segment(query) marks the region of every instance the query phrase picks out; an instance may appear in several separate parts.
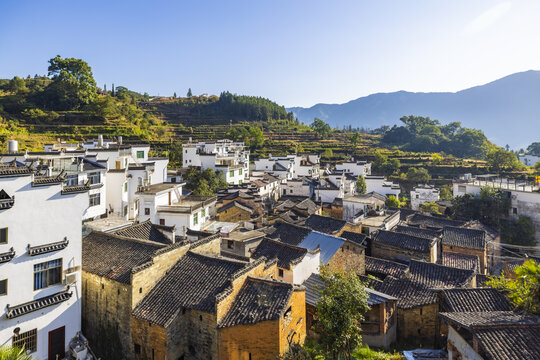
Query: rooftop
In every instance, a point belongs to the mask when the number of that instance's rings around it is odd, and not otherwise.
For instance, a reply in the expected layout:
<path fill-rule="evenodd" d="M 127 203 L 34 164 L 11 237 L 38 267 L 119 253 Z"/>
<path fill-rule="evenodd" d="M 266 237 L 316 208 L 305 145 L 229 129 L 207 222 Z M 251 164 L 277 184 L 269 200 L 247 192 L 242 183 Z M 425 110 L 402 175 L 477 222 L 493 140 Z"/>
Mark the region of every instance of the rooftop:
<path fill-rule="evenodd" d="M 137 192 L 138 194 L 153 195 L 158 194 L 158 193 L 180 187 L 186 183 L 157 183 L 159 184 L 147 185 L 149 186 L 140 187 Z"/>
<path fill-rule="evenodd" d="M 472 229 L 457 227 L 449 226 L 445 226 L 443 229 L 442 244 L 445 245 L 471 249 L 485 250 L 486 246 L 486 232 L 482 230 Z"/>
<path fill-rule="evenodd" d="M 494 328 L 478 329 L 473 332 L 473 335 L 488 360 L 507 360 L 540 359 L 540 342 L 537 340 L 540 339 L 540 327 L 536 326 L 527 326 L 523 327 L 512 327 Z"/>
<path fill-rule="evenodd" d="M 443 312 L 439 313 L 440 317 L 450 322 L 459 326 L 470 330 L 477 327 L 509 326 L 514 325 L 537 325 L 540 329 L 540 318 L 534 315 L 517 313 L 510 311 L 487 311 L 483 312 Z"/>
<path fill-rule="evenodd" d="M 348 223 L 344 220 L 340 220 L 324 216 L 317 215 L 313 214 L 305 220 L 305 226 L 310 228 L 316 231 L 322 232 L 328 234 L 334 234 L 338 232 Z"/>
<path fill-rule="evenodd" d="M 341 235 L 339 236 L 341 237 L 355 243 L 359 245 L 366 246 L 366 243 L 367 235 L 361 233 L 357 233 L 348 231 L 343 231 Z"/>
<path fill-rule="evenodd" d="M 465 223 L 460 221 L 452 220 L 441 217 L 430 216 L 419 213 L 415 213 L 409 216 L 406 221 L 409 225 L 432 229 L 440 230 L 446 226 L 454 226 L 458 227 L 464 225 Z"/>
<path fill-rule="evenodd" d="M 395 232 L 402 233 L 418 237 L 429 239 L 435 239 L 439 237 L 441 233 L 438 231 L 433 230 L 425 229 L 409 226 L 398 225 L 392 230 Z"/>
<path fill-rule="evenodd" d="M 430 288 L 447 288 L 468 286 L 475 274 L 475 271 L 471 270 L 466 270 L 449 267 L 436 264 L 419 261 L 411 260 L 409 268 L 410 279 L 415 282 L 426 286 Z"/>
<path fill-rule="evenodd" d="M 114 232 L 114 234 L 126 237 L 134 238 L 138 239 L 147 240 L 167 245 L 174 243 L 174 241 L 163 232 L 174 232 L 176 228 L 172 227 L 152 224 L 150 220 L 147 221 L 137 224 L 132 225 L 126 228 L 121 229 Z"/>
<path fill-rule="evenodd" d="M 304 238 L 298 246 L 305 248 L 312 251 L 318 248 L 321 250 L 320 261 L 323 264 L 327 264 L 334 255 L 344 243 L 345 239 L 316 231 L 312 231 L 308 236 Z"/>
<path fill-rule="evenodd" d="M 305 256 L 307 252 L 307 249 L 300 247 L 290 245 L 280 242 L 268 239 L 263 239 L 255 249 L 251 257 L 255 259 L 263 257 L 269 260 L 278 259 L 278 267 L 288 269 L 293 265 L 298 264 Z"/>
<path fill-rule="evenodd" d="M 472 255 L 459 253 L 447 252 L 443 252 L 441 256 L 441 264 L 445 266 L 451 267 L 468 270 L 474 270 L 478 272 L 480 268 L 480 263 L 478 255 Z"/>
<path fill-rule="evenodd" d="M 389 276 L 384 279 L 383 283 L 377 286 L 376 290 L 395 297 L 398 298 L 397 308 L 408 309 L 420 306 L 434 304 L 438 302 L 437 292 L 433 290 L 429 289 L 422 285 L 414 282 L 407 278 L 403 278 L 397 279 Z"/>
<path fill-rule="evenodd" d="M 397 278 L 401 277 L 407 272 L 408 268 L 406 265 L 386 260 L 368 256 L 365 256 L 365 267 L 366 273 L 376 276 L 391 276 Z"/>
<path fill-rule="evenodd" d="M 373 238 L 373 244 L 377 243 L 381 243 L 404 249 L 420 252 L 427 253 L 431 252 L 431 248 L 436 241 L 428 239 L 414 236 L 403 233 L 400 233 L 383 230 L 379 230 Z"/>
<path fill-rule="evenodd" d="M 494 288 L 467 288 L 465 289 L 450 289 L 442 291 L 443 302 L 442 306 L 445 312 L 472 312 L 495 311 L 507 311 L 511 310 L 511 306 L 502 294 Z"/>
<path fill-rule="evenodd" d="M 283 222 L 276 225 L 276 230 L 268 237 L 273 238 L 279 238 L 280 241 L 291 245 L 298 245 L 312 230 L 308 228 L 297 225 L 295 225 L 285 222 Z"/>
<path fill-rule="evenodd" d="M 223 238 L 236 241 L 250 241 L 252 240 L 261 238 L 265 236 L 265 233 L 262 232 L 257 230 L 238 229 L 238 230 L 232 232 L 228 234 L 229 235 Z"/>

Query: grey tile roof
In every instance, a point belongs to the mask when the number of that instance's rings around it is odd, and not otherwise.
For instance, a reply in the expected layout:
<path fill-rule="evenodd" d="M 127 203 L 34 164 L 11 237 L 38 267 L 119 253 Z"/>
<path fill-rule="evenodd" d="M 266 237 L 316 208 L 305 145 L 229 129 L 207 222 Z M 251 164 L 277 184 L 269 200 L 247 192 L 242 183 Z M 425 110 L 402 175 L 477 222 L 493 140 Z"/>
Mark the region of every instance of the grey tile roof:
<path fill-rule="evenodd" d="M 383 277 L 390 276 L 398 278 L 404 275 L 408 271 L 408 266 L 387 260 L 368 256 L 365 256 L 365 267 L 366 273 L 379 277 Z"/>
<path fill-rule="evenodd" d="M 33 173 L 33 172 L 29 167 L 23 166 L 0 166 L 0 177 L 19 176 L 29 175 Z"/>
<path fill-rule="evenodd" d="M 132 225 L 128 227 L 112 232 L 117 235 L 131 238 L 152 241 L 157 243 L 164 244 L 168 245 L 174 242 L 166 236 L 162 231 L 163 226 L 153 225 L 149 219 L 147 221 L 137 224 Z M 174 228 L 169 227 L 168 227 L 170 232 Z"/>
<path fill-rule="evenodd" d="M 6 318 L 10 319 L 14 318 L 36 311 L 38 311 L 44 308 L 58 304 L 67 300 L 71 297 L 73 293 L 69 291 L 69 286 L 67 290 L 63 291 L 41 298 L 36 299 L 29 302 L 18 305 L 12 306 L 7 305 Z"/>
<path fill-rule="evenodd" d="M 398 225 L 392 230 L 395 232 L 402 233 L 418 237 L 429 239 L 434 239 L 438 238 L 441 234 L 440 232 L 435 230 L 425 229 L 409 226 Z"/>
<path fill-rule="evenodd" d="M 292 245 L 298 245 L 312 230 L 308 228 L 297 225 L 292 224 L 285 222 L 274 225 L 277 229 L 268 237 L 273 238 L 279 238 L 279 241 Z"/>
<path fill-rule="evenodd" d="M 35 256 L 43 254 L 61 250 L 67 247 L 69 243 L 68 239 L 64 237 L 64 240 L 57 242 L 46 244 L 34 246 L 29 245 L 27 251 L 29 256 Z"/>
<path fill-rule="evenodd" d="M 218 327 L 229 327 L 239 325 L 248 325 L 257 323 L 262 321 L 277 320 L 282 316 L 286 310 L 293 292 L 293 286 L 292 284 L 270 279 L 247 277 L 247 278 L 235 299 L 230 309 L 220 323 Z"/>
<path fill-rule="evenodd" d="M 14 205 L 14 197 L 9 196 L 5 191 L 4 189 L 0 190 L 0 210 L 4 210 L 9 209 Z"/>
<path fill-rule="evenodd" d="M 494 328 L 478 329 L 473 332 L 474 337 L 483 351 L 487 360 L 535 360 L 540 359 L 540 342 L 537 340 L 540 339 L 540 327 L 536 326 L 527 326 L 525 327 L 512 327 Z"/>
<path fill-rule="evenodd" d="M 457 268 L 462 269 L 479 271 L 480 267 L 480 263 L 478 255 L 472 255 L 459 253 L 447 252 L 443 252 L 441 256 L 441 264 L 445 266 Z"/>
<path fill-rule="evenodd" d="M 431 249 L 435 242 L 434 240 L 427 239 L 414 236 L 402 233 L 398 233 L 384 230 L 379 230 L 373 238 L 372 246 L 377 243 L 381 243 L 399 248 L 420 252 L 425 253 L 429 253 Z"/>
<path fill-rule="evenodd" d="M 113 234 L 94 231 L 82 239 L 82 264 L 83 270 L 96 275 L 108 278 L 121 283 L 130 284 L 132 269 L 149 261 L 150 261 L 155 251 L 161 248 L 165 247 L 165 245 L 148 241 L 132 239 L 123 237 Z"/>
<path fill-rule="evenodd" d="M 442 307 L 445 312 L 473 312 L 496 311 L 510 311 L 511 307 L 509 303 L 501 293 L 495 289 L 491 288 L 468 288 L 466 289 L 450 289 L 442 291 Z"/>
<path fill-rule="evenodd" d="M 444 245 L 460 247 L 464 248 L 484 250 L 486 247 L 486 232 L 482 230 L 471 229 L 456 227 L 449 226 L 445 226 L 443 229 L 442 244 Z"/>
<path fill-rule="evenodd" d="M 364 234 L 347 231 L 345 231 L 339 236 L 360 245 L 364 246 L 368 245 L 366 243 L 367 236 Z"/>
<path fill-rule="evenodd" d="M 251 215 L 253 212 L 253 208 L 245 204 L 236 201 L 232 201 L 222 206 L 218 209 L 217 208 L 217 213 L 221 213 L 222 212 L 233 207 L 238 207 L 238 208 L 250 213 Z"/>
<path fill-rule="evenodd" d="M 489 327 L 498 326 L 521 325 L 535 325 L 540 326 L 540 317 L 529 314 L 522 314 L 510 311 L 488 311 L 484 312 L 442 312 L 438 315 L 444 319 L 463 328 L 472 329 L 476 327 Z"/>
<path fill-rule="evenodd" d="M 416 213 L 409 216 L 406 221 L 409 225 L 421 227 L 426 228 L 439 230 L 447 226 L 461 226 L 465 224 L 464 222 L 460 221 L 452 220 L 441 217 L 430 216 L 419 213 Z"/>
<path fill-rule="evenodd" d="M 398 279 L 388 276 L 376 289 L 376 290 L 394 297 L 398 298 L 397 305 L 398 308 L 407 309 L 438 303 L 438 297 L 437 292 L 426 287 L 421 284 L 416 283 L 407 278 L 402 278 Z"/>
<path fill-rule="evenodd" d="M 0 264 L 3 263 L 11 261 L 15 256 L 15 252 L 12 246 L 10 249 L 10 251 L 2 253 L 0 253 Z"/>
<path fill-rule="evenodd" d="M 80 184 L 82 185 L 67 185 L 63 186 L 61 192 L 62 194 L 66 194 L 81 193 L 89 191 L 91 188 L 90 186 L 85 184 Z"/>
<path fill-rule="evenodd" d="M 305 211 L 310 215 L 316 212 L 319 208 L 319 206 L 309 198 L 306 198 L 295 205 L 294 208 L 304 211 Z"/>
<path fill-rule="evenodd" d="M 468 286 L 475 274 L 475 272 L 471 270 L 466 270 L 449 267 L 436 264 L 419 261 L 411 260 L 409 267 L 409 275 L 411 280 L 430 288 L 448 288 Z"/>
<path fill-rule="evenodd" d="M 342 220 L 334 219 L 329 217 L 312 214 L 305 222 L 305 226 L 317 231 L 332 235 L 338 232 L 346 225 L 346 221 Z"/>
<path fill-rule="evenodd" d="M 251 257 L 257 259 L 264 257 L 269 260 L 276 258 L 278 259 L 278 266 L 282 268 L 289 269 L 293 265 L 300 263 L 307 253 L 307 249 L 272 240 L 268 239 L 263 239 L 255 249 Z"/>
<path fill-rule="evenodd" d="M 139 303 L 131 314 L 141 319 L 152 322 L 165 327 L 172 321 L 177 313 L 184 308 L 193 309 L 215 314 L 216 309 L 216 297 L 231 287 L 231 279 L 239 272 L 249 266 L 246 262 L 237 261 L 214 256 L 207 256 L 188 252 L 163 276 L 150 292 Z"/>

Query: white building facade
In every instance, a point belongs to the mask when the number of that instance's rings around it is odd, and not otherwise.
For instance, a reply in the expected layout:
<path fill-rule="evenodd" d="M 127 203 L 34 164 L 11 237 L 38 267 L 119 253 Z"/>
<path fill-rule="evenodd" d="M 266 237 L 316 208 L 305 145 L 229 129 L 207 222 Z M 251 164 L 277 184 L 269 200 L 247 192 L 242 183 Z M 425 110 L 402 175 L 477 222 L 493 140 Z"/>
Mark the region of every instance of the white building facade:
<path fill-rule="evenodd" d="M 393 195 L 397 197 L 400 195 L 401 191 L 399 184 L 392 183 L 392 182 L 387 180 L 384 176 L 378 176 L 371 175 L 365 176 L 366 188 L 366 193 L 375 192 L 382 195 L 387 196 Z"/>
<path fill-rule="evenodd" d="M 440 197 L 440 191 L 432 186 L 428 185 L 420 185 L 412 189 L 411 193 L 410 191 L 411 207 L 414 210 L 419 210 L 420 206 L 421 205 L 427 202 L 434 202 L 439 201 Z"/>

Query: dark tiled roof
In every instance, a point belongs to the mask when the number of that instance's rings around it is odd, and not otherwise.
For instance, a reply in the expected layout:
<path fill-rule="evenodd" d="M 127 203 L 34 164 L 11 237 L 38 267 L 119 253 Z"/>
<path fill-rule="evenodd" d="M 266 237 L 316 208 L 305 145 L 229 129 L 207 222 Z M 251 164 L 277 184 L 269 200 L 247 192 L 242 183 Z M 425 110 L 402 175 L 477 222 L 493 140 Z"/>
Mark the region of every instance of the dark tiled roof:
<path fill-rule="evenodd" d="M 302 211 L 306 211 L 309 215 L 314 214 L 319 208 L 319 206 L 309 198 L 304 199 L 306 200 L 301 201 L 293 207 Z"/>
<path fill-rule="evenodd" d="M 476 284 L 477 288 L 487 287 L 487 281 L 489 281 L 489 279 L 487 275 L 477 274 L 476 277 Z"/>
<path fill-rule="evenodd" d="M 415 227 L 398 225 L 392 230 L 395 232 L 402 233 L 418 237 L 429 239 L 434 239 L 439 237 L 440 236 L 440 232 L 433 230 L 419 228 Z"/>
<path fill-rule="evenodd" d="M 447 252 L 443 252 L 441 256 L 441 264 L 445 266 L 451 267 L 468 270 L 473 270 L 478 271 L 480 267 L 479 259 L 477 255 L 472 255 L 459 253 Z"/>
<path fill-rule="evenodd" d="M 540 339 L 540 327 L 534 326 L 528 326 L 524 327 L 514 327 L 492 328 L 474 330 L 473 335 L 477 341 L 480 347 L 483 351 L 487 360 L 535 360 L 540 359 L 540 342 L 537 340 Z"/>
<path fill-rule="evenodd" d="M 46 176 L 34 177 L 33 183 L 32 184 L 33 186 L 46 185 L 59 184 L 65 181 L 65 176 L 64 178 L 63 173 L 60 174 L 55 176 Z"/>
<path fill-rule="evenodd" d="M 307 249 L 294 246 L 284 243 L 267 239 L 263 239 L 256 248 L 251 258 L 257 259 L 263 257 L 269 260 L 276 258 L 278 259 L 278 266 L 282 268 L 289 269 L 290 266 L 299 263 L 303 259 L 307 252 Z"/>
<path fill-rule="evenodd" d="M 418 213 L 416 213 L 407 218 L 406 222 L 410 225 L 440 230 L 446 226 L 461 226 L 465 224 L 464 222 L 438 217 L 430 216 Z"/>
<path fill-rule="evenodd" d="M 507 311 L 511 310 L 511 306 L 502 294 L 495 289 L 491 288 L 469 288 L 465 289 L 450 289 L 442 291 L 443 299 L 443 308 L 445 312 L 472 312 L 495 311 Z"/>
<path fill-rule="evenodd" d="M 409 268 L 410 279 L 415 282 L 430 288 L 447 288 L 467 286 L 471 281 L 475 273 L 473 270 L 466 270 L 449 267 L 436 264 L 419 261 L 411 260 Z"/>
<path fill-rule="evenodd" d="M 535 325 L 540 326 L 540 318 L 536 316 L 528 314 L 522 314 L 510 311 L 488 311 L 484 312 L 441 312 L 440 315 L 443 319 L 468 329 L 472 329 L 476 327 L 510 326 L 515 325 Z"/>
<path fill-rule="evenodd" d="M 0 190 L 0 210 L 10 209 L 14 204 L 14 197 L 9 196 L 5 191 L 4 189 Z"/>
<path fill-rule="evenodd" d="M 433 304 L 438 302 L 437 292 L 427 288 L 406 278 L 397 279 L 392 277 L 386 277 L 382 284 L 378 286 L 376 290 L 395 297 L 398 298 L 397 307 L 404 309 L 410 309 L 415 307 Z"/>
<path fill-rule="evenodd" d="M 62 187 L 61 193 L 64 194 L 69 194 L 86 192 L 90 190 L 92 188 L 88 185 L 84 184 L 80 185 L 67 185 Z"/>
<path fill-rule="evenodd" d="M 429 253 L 434 242 L 434 240 L 427 239 L 414 236 L 406 234 L 393 232 L 384 230 L 379 230 L 377 234 L 373 238 L 373 244 L 377 243 L 381 243 L 404 249 L 426 253 Z"/>
<path fill-rule="evenodd" d="M 44 308 L 58 304 L 67 300 L 72 296 L 72 292 L 68 292 L 67 290 L 48 296 L 41 298 L 22 304 L 14 306 L 7 306 L 6 318 L 10 319 L 14 318 L 36 311 L 40 310 Z"/>
<path fill-rule="evenodd" d="M 238 207 L 238 208 L 250 213 L 250 214 L 253 213 L 253 208 L 251 208 L 251 207 L 236 201 L 232 201 L 222 206 L 218 209 L 217 210 L 218 213 L 222 212 L 233 207 Z"/>
<path fill-rule="evenodd" d="M 131 280 L 131 275 L 132 269 L 149 261 L 150 261 L 155 251 L 165 246 L 165 245 L 152 242 L 127 238 L 112 234 L 95 231 L 83 238 L 82 255 L 83 259 L 82 263 L 84 272 L 85 271 L 123 283 L 129 284 Z"/>
<path fill-rule="evenodd" d="M 189 252 L 182 257 L 140 302 L 133 311 L 134 316 L 157 324 L 166 327 L 178 312 L 183 308 L 189 308 L 211 313 L 216 313 L 216 297 L 231 286 L 231 279 L 235 274 L 248 266 L 248 263 L 216 257 L 202 255 Z"/>
<path fill-rule="evenodd" d="M 275 238 L 279 238 L 280 241 L 295 246 L 299 244 L 312 230 L 308 228 L 284 222 L 276 225 L 276 230 L 268 237 Z"/>
<path fill-rule="evenodd" d="M 481 230 L 462 228 L 459 227 L 445 226 L 443 230 L 442 243 L 444 245 L 462 247 L 462 248 L 477 249 L 484 250 L 486 247 L 485 235 L 486 235 L 485 231 Z"/>
<path fill-rule="evenodd" d="M 278 211 L 279 212 L 288 210 L 292 208 L 296 203 L 293 201 L 289 199 L 286 200 L 281 202 L 274 206 L 274 210 Z"/>
<path fill-rule="evenodd" d="M 0 176 L 4 177 L 13 176 L 18 176 L 29 175 L 33 173 L 33 171 L 29 168 L 25 166 L 0 166 Z"/>
<path fill-rule="evenodd" d="M 248 325 L 263 321 L 276 320 L 280 318 L 286 310 L 293 291 L 293 285 L 288 283 L 274 280 L 248 277 L 242 287 L 235 299 L 232 306 L 219 325 L 219 327 L 229 327 L 239 325 Z"/>
<path fill-rule="evenodd" d="M 367 236 L 364 234 L 347 231 L 345 231 L 339 236 L 346 239 L 352 242 L 356 243 L 360 245 L 366 246 L 366 242 Z"/>
<path fill-rule="evenodd" d="M 318 215 L 312 214 L 305 222 L 305 226 L 317 231 L 332 235 L 338 232 L 346 225 L 346 221 Z"/>
<path fill-rule="evenodd" d="M 166 236 L 161 230 L 160 226 L 154 225 L 148 219 L 147 221 L 137 224 L 132 225 L 126 228 L 121 229 L 114 232 L 114 234 L 126 237 L 137 239 L 147 240 L 163 244 L 171 244 L 173 241 Z M 174 231 L 171 227 L 169 231 Z"/>
<path fill-rule="evenodd" d="M 64 240 L 57 242 L 42 245 L 34 246 L 28 246 L 28 253 L 30 256 L 34 256 L 52 252 L 61 250 L 67 247 L 69 243 L 68 239 L 66 237 Z"/>
<path fill-rule="evenodd" d="M 388 207 L 389 210 L 399 210 L 400 212 L 400 221 L 406 221 L 409 216 L 412 215 L 419 213 L 421 212 L 414 210 L 406 208 Z"/>
<path fill-rule="evenodd" d="M 398 278 L 404 275 L 407 271 L 408 267 L 405 265 L 394 262 L 387 260 L 366 256 L 365 259 L 365 267 L 366 273 L 376 276 L 390 276 Z"/>
<path fill-rule="evenodd" d="M 3 263 L 11 261 L 14 258 L 15 254 L 13 247 L 9 249 L 11 250 L 9 251 L 4 253 L 0 253 L 0 264 Z"/>

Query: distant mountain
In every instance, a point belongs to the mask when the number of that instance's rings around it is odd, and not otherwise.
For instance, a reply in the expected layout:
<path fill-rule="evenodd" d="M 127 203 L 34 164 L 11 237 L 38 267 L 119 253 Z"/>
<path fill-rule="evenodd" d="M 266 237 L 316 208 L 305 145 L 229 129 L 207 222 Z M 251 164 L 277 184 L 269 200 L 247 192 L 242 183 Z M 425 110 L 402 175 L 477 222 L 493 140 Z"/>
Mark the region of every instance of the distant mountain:
<path fill-rule="evenodd" d="M 531 70 L 513 74 L 489 83 L 453 93 L 449 92 L 417 93 L 402 91 L 390 93 L 377 93 L 342 104 L 317 104 L 309 108 L 295 107 L 286 110 L 292 111 L 299 120 L 307 124 L 311 123 L 315 117 L 321 118 L 333 126 L 341 127 L 345 125 L 375 129 L 383 125 L 400 124 L 399 118 L 406 115 L 428 116 L 433 119 L 438 119 L 443 124 L 455 121 L 461 122 L 463 126 L 482 130 L 491 141 L 502 146 L 508 144 L 515 149 L 523 148 L 535 141 L 540 141 L 540 71 Z"/>

